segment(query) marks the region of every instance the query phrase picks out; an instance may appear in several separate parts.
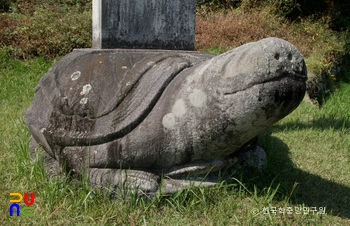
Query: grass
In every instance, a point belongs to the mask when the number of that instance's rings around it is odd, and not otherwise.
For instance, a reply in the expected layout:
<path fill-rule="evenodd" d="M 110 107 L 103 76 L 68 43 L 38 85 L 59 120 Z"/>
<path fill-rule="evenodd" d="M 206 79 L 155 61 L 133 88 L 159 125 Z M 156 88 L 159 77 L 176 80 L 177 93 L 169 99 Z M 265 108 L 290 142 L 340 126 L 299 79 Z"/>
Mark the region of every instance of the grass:
<path fill-rule="evenodd" d="M 170 196 L 158 196 L 153 200 L 148 202 L 131 195 L 119 200 L 111 200 L 103 191 L 92 189 L 85 180 L 80 186 L 61 178 L 47 180 L 41 162 L 32 161 L 28 154 L 29 133 L 22 119 L 24 111 L 32 102 L 34 86 L 54 62 L 37 59 L 21 62 L 0 53 L 0 115 L 1 119 L 0 130 L 1 137 L 0 150 L 0 224 L 9 225 L 175 225 L 350 225 L 350 182 L 349 178 L 350 166 L 350 113 L 348 109 L 350 102 L 350 84 L 342 83 L 321 108 L 316 107 L 304 102 L 290 115 L 261 134 L 260 141 L 268 157 L 268 164 L 263 172 L 249 175 L 239 175 L 229 183 L 223 183 L 211 188 L 192 188 Z M 35 192 L 34 217 L 9 217 L 8 211 L 10 192 Z M 325 208 L 327 214 L 297 213 L 295 208 Z M 277 214 L 271 212 L 276 208 Z M 292 208 L 291 214 L 286 213 Z"/>
<path fill-rule="evenodd" d="M 328 210 L 332 214 L 346 218 L 350 218 L 349 211 L 350 191 L 349 176 L 347 172 L 350 168 L 350 138 L 349 134 L 350 122 L 350 115 L 346 107 L 349 103 L 350 88 L 349 84 L 341 84 L 341 88 L 330 97 L 321 109 L 311 106 L 307 103 L 302 103 L 300 107 L 286 118 L 261 135 L 263 145 L 268 152 L 268 156 L 272 156 L 272 162 L 279 162 L 280 166 L 271 166 L 271 172 L 278 172 L 278 183 L 287 188 L 292 187 L 293 183 L 298 183 L 297 190 L 292 199 L 292 203 L 309 205 L 326 206 Z"/>

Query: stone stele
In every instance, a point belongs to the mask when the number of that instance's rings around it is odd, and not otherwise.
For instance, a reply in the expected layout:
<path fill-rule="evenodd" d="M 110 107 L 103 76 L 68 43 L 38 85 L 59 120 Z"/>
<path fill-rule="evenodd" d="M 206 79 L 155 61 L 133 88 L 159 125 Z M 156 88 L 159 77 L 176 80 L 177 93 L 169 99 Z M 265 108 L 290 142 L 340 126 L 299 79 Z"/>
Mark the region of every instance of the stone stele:
<path fill-rule="evenodd" d="M 93 0 L 93 48 L 104 48 L 151 49 L 194 50 L 196 4 L 196 0 L 135 0 Z"/>
<path fill-rule="evenodd" d="M 108 50 L 78 49 L 67 55 L 53 66 L 41 80 L 35 90 L 35 96 L 32 104 L 25 113 L 24 119 L 32 135 L 30 149 L 33 154 L 37 149 L 44 157 L 47 169 L 52 173 L 57 173 L 63 170 L 79 178 L 86 175 L 92 185 L 100 187 L 113 187 L 117 189 L 129 189 L 151 195 L 157 192 L 170 193 L 183 188 L 192 183 L 196 186 L 212 184 L 209 182 L 201 182 L 201 177 L 235 165 L 235 155 L 245 144 L 264 130 L 293 111 L 303 99 L 306 87 L 307 72 L 303 57 L 296 47 L 286 41 L 276 38 L 268 38 L 255 42 L 246 44 L 218 56 L 203 53 L 188 51 L 144 50 L 128 50 L 116 49 Z"/>

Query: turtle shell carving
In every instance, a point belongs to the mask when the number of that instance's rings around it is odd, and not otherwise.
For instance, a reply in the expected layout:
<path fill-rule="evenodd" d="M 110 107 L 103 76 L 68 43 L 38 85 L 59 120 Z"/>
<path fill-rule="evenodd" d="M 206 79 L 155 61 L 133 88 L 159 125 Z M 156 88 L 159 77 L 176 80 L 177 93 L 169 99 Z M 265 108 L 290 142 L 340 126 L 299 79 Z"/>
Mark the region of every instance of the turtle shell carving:
<path fill-rule="evenodd" d="M 148 54 L 140 52 L 129 52 L 119 51 L 112 54 L 108 51 L 93 54 L 82 51 L 79 57 L 79 66 L 73 61 L 64 60 L 65 65 L 59 65 L 61 70 L 53 69 L 52 78 L 52 89 L 55 90 L 51 103 L 54 109 L 51 116 L 50 125 L 47 130 L 47 135 L 53 137 L 50 139 L 59 140 L 67 146 L 80 145 L 91 145 L 103 143 L 122 137 L 138 125 L 147 115 L 155 104 L 165 88 L 176 75 L 185 69 L 192 66 L 199 59 L 189 56 L 169 52 Z M 208 55 L 198 54 L 203 60 L 208 58 Z M 50 88 L 40 86 L 39 90 L 45 88 L 49 92 Z"/>

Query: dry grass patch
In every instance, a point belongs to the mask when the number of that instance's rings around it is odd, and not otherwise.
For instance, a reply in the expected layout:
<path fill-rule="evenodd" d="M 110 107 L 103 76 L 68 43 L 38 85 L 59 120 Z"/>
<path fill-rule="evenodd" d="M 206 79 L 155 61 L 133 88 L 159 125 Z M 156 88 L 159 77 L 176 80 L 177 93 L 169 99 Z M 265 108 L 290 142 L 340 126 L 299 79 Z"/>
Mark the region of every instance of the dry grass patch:
<path fill-rule="evenodd" d="M 234 10 L 226 12 L 222 11 L 213 13 L 198 14 L 196 28 L 196 49 L 201 51 L 214 47 L 224 49 L 230 49 L 246 43 L 269 37 L 276 37 L 284 39 L 294 44 L 303 54 L 307 58 L 319 53 L 319 57 L 323 57 L 328 58 L 332 57 L 332 53 L 342 51 L 345 44 L 328 26 L 328 22 L 325 18 L 316 22 L 311 19 L 305 19 L 298 23 L 293 23 L 275 15 L 269 14 L 268 8 L 265 9 L 248 11 Z M 324 54 L 327 56 L 320 56 Z"/>
<path fill-rule="evenodd" d="M 256 41 L 260 39 L 273 36 L 283 38 L 288 36 L 288 34 L 282 34 L 281 30 L 287 30 L 287 24 L 278 24 L 275 17 L 262 11 L 246 12 L 236 10 L 225 13 L 224 11 L 213 13 L 209 13 L 205 15 L 197 15 L 196 34 L 196 50 L 204 50 L 215 47 L 226 49 L 230 49 L 249 42 Z"/>

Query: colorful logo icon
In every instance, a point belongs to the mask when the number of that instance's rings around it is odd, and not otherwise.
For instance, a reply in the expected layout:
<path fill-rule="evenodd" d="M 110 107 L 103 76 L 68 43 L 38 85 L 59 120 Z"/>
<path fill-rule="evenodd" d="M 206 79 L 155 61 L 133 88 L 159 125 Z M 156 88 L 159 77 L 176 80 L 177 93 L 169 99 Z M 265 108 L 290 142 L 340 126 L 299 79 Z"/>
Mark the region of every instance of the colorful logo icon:
<path fill-rule="evenodd" d="M 10 197 L 11 196 L 19 197 L 16 199 L 12 199 L 11 198 L 10 203 L 12 203 L 9 208 L 9 215 L 12 216 L 13 216 L 15 209 L 16 216 L 27 216 L 29 217 L 34 216 L 34 213 L 27 211 L 31 211 L 34 210 L 34 206 L 31 205 L 33 205 L 35 200 L 35 195 L 33 191 L 30 196 L 31 196 L 30 200 L 29 202 L 28 195 L 29 197 L 28 193 L 24 193 L 24 199 L 23 196 L 21 193 L 10 193 Z M 25 206 L 21 208 L 19 204 L 23 200 L 26 206 Z"/>

